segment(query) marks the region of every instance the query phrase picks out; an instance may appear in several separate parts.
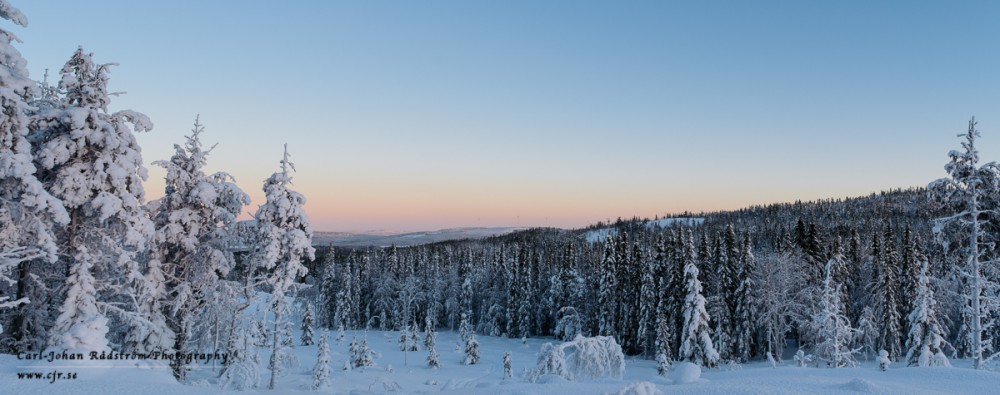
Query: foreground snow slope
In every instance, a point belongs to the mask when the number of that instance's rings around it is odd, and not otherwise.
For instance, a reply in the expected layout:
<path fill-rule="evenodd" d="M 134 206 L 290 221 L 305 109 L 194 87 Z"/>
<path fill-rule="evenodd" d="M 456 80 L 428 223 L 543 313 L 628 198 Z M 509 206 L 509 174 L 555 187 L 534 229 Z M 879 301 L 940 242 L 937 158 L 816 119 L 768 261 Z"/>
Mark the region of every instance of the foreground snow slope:
<path fill-rule="evenodd" d="M 547 339 L 508 339 L 480 336 L 482 363 L 470 366 L 460 365 L 463 354 L 455 351 L 456 332 L 440 332 L 437 344 L 443 367 L 435 370 L 426 367 L 426 350 L 404 353 L 398 350 L 396 332 L 370 331 L 368 335 L 369 344 L 378 351 L 377 366 L 349 371 L 342 370 L 352 332 L 339 345 L 333 339 L 337 333 L 331 332 L 331 352 L 334 377 L 332 394 L 374 394 L 389 393 L 412 394 L 517 394 L 572 395 L 616 393 L 637 382 L 650 382 L 664 394 L 992 394 L 1000 392 L 1000 373 L 992 371 L 973 371 L 966 361 L 953 361 L 957 368 L 906 368 L 897 364 L 885 372 L 879 371 L 872 362 L 863 363 L 862 368 L 842 369 L 798 368 L 789 363 L 772 368 L 768 363 L 756 362 L 737 367 L 704 370 L 699 380 L 692 383 L 674 385 L 671 379 L 657 376 L 653 360 L 627 359 L 624 380 L 607 379 L 582 382 L 570 382 L 550 376 L 544 377 L 537 383 L 526 382 L 525 372 L 534 366 L 537 352 Z M 164 366 L 133 367 L 126 363 L 112 365 L 91 361 L 68 363 L 19 360 L 13 355 L 0 355 L 0 393 L 29 395 L 94 394 L 186 395 L 238 393 L 219 389 L 209 366 L 192 374 L 193 384 L 185 385 L 175 383 Z M 245 393 L 307 393 L 316 354 L 316 346 L 295 346 L 294 351 L 299 364 L 279 380 L 279 391 L 259 389 Z M 57 381 L 17 379 L 17 372 L 72 371 L 77 371 L 78 379 Z M 502 355 L 506 350 L 513 354 L 514 378 L 503 380 Z M 267 355 L 262 353 L 262 360 L 267 361 Z"/>

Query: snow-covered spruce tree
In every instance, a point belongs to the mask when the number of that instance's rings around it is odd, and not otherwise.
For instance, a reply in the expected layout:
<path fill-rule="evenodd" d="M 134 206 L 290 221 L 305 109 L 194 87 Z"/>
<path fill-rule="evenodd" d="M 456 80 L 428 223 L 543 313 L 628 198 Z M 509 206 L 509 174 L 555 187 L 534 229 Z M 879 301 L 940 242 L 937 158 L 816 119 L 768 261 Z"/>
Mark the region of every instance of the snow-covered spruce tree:
<path fill-rule="evenodd" d="M 314 344 L 314 318 L 313 309 L 311 304 L 307 304 L 301 327 L 301 345 L 306 346 Z"/>
<path fill-rule="evenodd" d="M 480 360 L 480 346 L 478 341 L 474 333 L 469 337 L 468 343 L 466 343 L 464 364 L 469 365 L 478 364 Z"/>
<path fill-rule="evenodd" d="M 648 358 L 656 355 L 656 337 L 657 307 L 659 299 L 657 295 L 660 290 L 657 283 L 656 275 L 657 273 L 655 259 L 642 259 L 643 267 L 641 271 L 641 283 L 639 297 L 639 320 L 637 337 L 645 355 Z"/>
<path fill-rule="evenodd" d="M 275 173 L 265 181 L 264 189 L 266 201 L 258 210 L 255 216 L 257 223 L 257 235 L 253 259 L 258 267 L 270 272 L 264 282 L 271 287 L 271 300 L 270 305 L 274 318 L 274 335 L 271 341 L 271 356 L 268 367 L 272 370 L 268 388 L 274 389 L 282 369 L 280 360 L 284 353 L 284 347 L 278 336 L 284 325 L 289 293 L 295 291 L 298 278 L 307 274 L 307 269 L 302 263 L 303 259 L 314 259 L 314 249 L 311 244 L 312 232 L 307 216 L 302 207 L 306 199 L 300 194 L 287 188 L 291 183 L 290 170 L 295 170 L 285 145 L 284 157 L 281 162 L 281 171 Z"/>
<path fill-rule="evenodd" d="M 617 335 L 617 331 L 615 327 L 616 321 L 616 313 L 618 309 L 616 296 L 617 278 L 617 254 L 615 248 L 615 241 L 610 231 L 605 243 L 604 257 L 599 268 L 600 278 L 597 304 L 598 302 L 598 334 L 605 336 L 613 336 Z"/>
<path fill-rule="evenodd" d="M 239 285 L 225 280 L 236 263 L 228 245 L 235 233 L 236 223 L 244 205 L 249 204 L 249 198 L 234 182 L 231 176 L 225 173 L 205 174 L 204 170 L 210 150 L 203 149 L 201 139 L 204 129 L 196 117 L 194 125 L 183 146 L 175 145 L 175 153 L 169 160 L 153 162 L 166 170 L 164 197 L 149 205 L 155 227 L 154 244 L 151 254 L 150 272 L 159 267 L 165 281 L 159 282 L 163 289 L 153 288 L 163 301 L 162 308 L 170 329 L 175 336 L 169 347 L 174 352 L 192 352 L 198 350 L 188 342 L 196 338 L 195 332 L 201 332 L 214 343 L 228 342 L 228 337 L 241 326 L 240 314 L 250 303 L 239 303 L 240 292 Z M 176 359 L 171 362 L 175 377 L 183 381 L 187 372 L 183 362 Z M 159 283 L 151 280 L 150 285 Z"/>
<path fill-rule="evenodd" d="M 330 387 L 332 379 L 332 370 L 330 366 L 330 352 L 328 342 L 328 336 L 326 331 L 323 331 L 318 347 L 317 354 L 317 360 L 313 372 L 313 379 L 311 385 L 311 390 L 322 390 Z"/>
<path fill-rule="evenodd" d="M 857 366 L 854 356 L 861 348 L 850 348 L 850 342 L 855 336 L 856 330 L 851 327 L 848 319 L 843 313 L 841 302 L 842 287 L 834 279 L 835 268 L 842 263 L 843 257 L 838 250 L 827 263 L 818 308 L 812 319 L 818 342 L 815 348 L 817 357 L 826 362 L 828 367 L 837 368 Z"/>
<path fill-rule="evenodd" d="M 246 331 L 242 330 L 234 331 L 228 340 L 227 351 L 229 355 L 228 363 L 220 375 L 220 384 L 223 389 L 245 390 L 259 387 L 261 379 L 261 360 L 257 344 L 259 340 L 256 336 L 262 335 L 259 331 L 253 330 L 256 326 L 251 323 L 251 330 Z"/>
<path fill-rule="evenodd" d="M 9 352 L 23 352 L 39 348 L 45 340 L 39 341 L 43 324 L 29 319 L 31 310 L 44 308 L 43 300 L 32 300 L 31 294 L 38 294 L 34 288 L 40 288 L 32 279 L 32 273 L 40 272 L 31 265 L 36 258 L 50 265 L 57 260 L 57 246 L 54 226 L 68 224 L 69 218 L 60 201 L 45 190 L 41 182 L 37 179 L 28 134 L 27 99 L 37 87 L 28 77 L 26 62 L 11 44 L 17 40 L 13 33 L 0 28 L 0 283 L 16 284 L 15 294 L 0 296 L 0 310 L 14 307 L 12 326 L 4 329 L 0 321 L 0 335 L 6 331 L 14 347 Z M 4 0 L 0 0 L 0 17 L 21 26 L 27 26 L 27 20 L 23 14 Z"/>
<path fill-rule="evenodd" d="M 928 264 L 926 259 L 922 259 L 921 269 L 918 275 L 915 292 L 916 296 L 912 304 L 914 308 L 908 317 L 910 329 L 906 346 L 908 350 L 906 355 L 907 365 L 924 367 L 929 366 L 951 366 L 943 351 L 947 343 L 945 339 L 946 334 L 944 328 L 937 319 L 937 312 L 936 303 L 928 274 Z"/>
<path fill-rule="evenodd" d="M 66 297 L 59 310 L 60 314 L 55 323 L 49 343 L 52 349 L 73 352 L 110 351 L 107 336 L 108 330 L 108 319 L 98 310 L 97 293 L 95 286 L 95 279 L 92 274 L 93 266 L 93 258 L 85 246 L 78 246 L 74 261 L 66 281 L 67 289 Z"/>
<path fill-rule="evenodd" d="M 712 342 L 710 323 L 710 318 L 705 308 L 705 299 L 702 293 L 702 287 L 698 276 L 699 272 L 693 252 L 693 241 L 688 234 L 684 253 L 687 257 L 687 262 L 684 271 L 685 289 L 687 293 L 683 307 L 684 327 L 683 325 L 680 353 L 682 359 L 706 367 L 715 367 L 719 360 L 719 355 Z"/>
<path fill-rule="evenodd" d="M 995 207 L 989 207 L 990 203 L 995 203 L 998 195 L 998 175 L 1000 168 L 996 162 L 990 162 L 980 167 L 976 139 L 981 136 L 976 128 L 977 122 L 973 118 L 969 121 L 967 133 L 958 136 L 966 139 L 962 143 L 963 151 L 953 150 L 949 152 L 950 161 L 945 167 L 948 177 L 939 179 L 929 184 L 928 188 L 932 197 L 947 209 L 953 210 L 954 214 L 935 220 L 935 232 L 941 241 L 958 246 L 956 250 L 964 262 L 956 267 L 963 278 L 965 287 L 963 291 L 966 301 L 962 316 L 969 324 L 964 326 L 965 332 L 958 335 L 967 338 L 975 370 L 984 368 L 985 354 L 988 350 L 988 342 L 983 339 L 985 328 L 995 323 L 990 322 L 986 301 L 988 288 L 995 287 L 984 275 L 984 264 L 991 258 L 986 255 L 997 240 L 997 235 L 985 232 L 985 226 L 990 219 L 996 217 Z"/>
<path fill-rule="evenodd" d="M 39 178 L 51 194 L 62 201 L 72 220 L 57 235 L 61 251 L 78 251 L 78 246 L 85 246 L 92 260 L 98 302 L 111 319 L 118 320 L 110 327 L 161 333 L 162 337 L 130 334 L 131 338 L 165 339 L 169 329 L 160 326 L 161 319 L 148 315 L 159 313 L 141 305 L 157 298 L 136 258 L 152 236 L 154 228 L 144 209 L 144 192 L 142 184 L 147 175 L 134 133 L 151 130 L 152 124 L 144 114 L 127 110 L 108 113 L 110 98 L 107 88 L 110 65 L 95 65 L 91 56 L 79 48 L 62 69 L 59 89 L 66 93 L 58 105 L 47 107 L 33 117 L 31 126 Z M 124 300 L 132 303 L 107 303 L 114 299 Z M 157 348 L 157 344 L 149 344 L 147 348 Z"/>

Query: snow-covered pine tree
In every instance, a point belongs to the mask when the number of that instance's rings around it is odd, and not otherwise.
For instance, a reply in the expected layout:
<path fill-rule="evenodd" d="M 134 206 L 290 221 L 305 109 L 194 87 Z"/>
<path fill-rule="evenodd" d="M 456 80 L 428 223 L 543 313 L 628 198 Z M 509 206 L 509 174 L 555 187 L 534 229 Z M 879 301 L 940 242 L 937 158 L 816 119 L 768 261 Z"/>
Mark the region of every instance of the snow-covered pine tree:
<path fill-rule="evenodd" d="M 945 339 L 946 334 L 944 328 L 937 319 L 937 312 L 936 303 L 928 274 L 928 264 L 925 257 L 921 262 L 921 268 L 918 274 L 915 292 L 916 296 L 912 304 L 914 309 L 908 316 L 910 330 L 906 344 L 907 350 L 906 358 L 908 366 L 951 366 L 943 350 L 947 343 Z"/>
<path fill-rule="evenodd" d="M 146 315 L 155 313 L 139 306 L 146 298 L 136 296 L 151 291 L 143 286 L 147 280 L 137 258 L 153 234 L 153 225 L 144 208 L 144 190 L 142 184 L 147 175 L 134 133 L 151 130 L 152 124 L 144 114 L 128 110 L 108 113 L 110 98 L 107 88 L 110 64 L 97 66 L 90 55 L 79 48 L 63 68 L 59 87 L 65 94 L 58 105 L 44 108 L 33 117 L 31 126 L 39 178 L 50 193 L 62 201 L 71 219 L 58 235 L 60 250 L 79 251 L 78 246 L 84 246 L 92 259 L 95 291 L 103 309 L 111 313 L 108 318 L 121 322 L 110 327 L 163 331 L 167 328 L 147 328 L 148 323 L 160 320 Z M 103 303 L 114 298 L 139 302 L 134 304 Z"/>
<path fill-rule="evenodd" d="M 288 293 L 295 290 L 298 278 L 307 274 L 307 269 L 302 263 L 303 259 L 314 259 L 314 249 L 311 244 L 312 232 L 307 216 L 303 208 L 306 199 L 300 194 L 288 189 L 292 179 L 289 170 L 295 170 L 285 145 L 284 157 L 281 162 L 281 171 L 275 173 L 265 181 L 264 188 L 266 202 L 260 206 L 255 216 L 257 223 L 257 237 L 253 259 L 258 267 L 270 272 L 265 282 L 271 289 L 271 309 L 274 316 L 274 336 L 271 343 L 272 354 L 269 366 L 272 372 L 268 388 L 275 389 L 277 378 L 281 373 L 280 359 L 283 355 L 283 346 L 277 334 L 282 330 L 286 317 Z"/>
<path fill-rule="evenodd" d="M 311 385 L 311 390 L 322 390 L 330 387 L 332 379 L 332 370 L 330 366 L 330 352 L 328 342 L 328 334 L 324 330 L 318 345 L 317 356 L 317 361 L 313 370 L 313 379 Z"/>
<path fill-rule="evenodd" d="M 855 336 L 856 330 L 850 326 L 850 322 L 842 312 L 841 301 L 841 286 L 835 281 L 834 276 L 836 268 L 843 264 L 843 257 L 840 251 L 835 251 L 834 255 L 827 263 L 817 312 L 813 315 L 812 320 L 817 335 L 816 354 L 820 359 L 826 361 L 828 367 L 837 368 L 857 366 L 854 356 L 861 348 L 850 348 L 850 342 Z"/>
<path fill-rule="evenodd" d="M 899 284 L 897 271 L 898 267 L 895 248 L 894 235 L 891 227 L 887 227 L 882 243 L 881 256 L 877 258 L 879 262 L 878 282 L 875 292 L 876 311 L 879 321 L 879 348 L 889 353 L 889 358 L 896 360 L 901 356 L 900 333 L 900 315 L 898 309 L 898 297 Z"/>
<path fill-rule="evenodd" d="M 28 135 L 28 99 L 37 86 L 29 79 L 25 61 L 13 46 L 16 36 L 5 29 L 0 29 L 0 119 L 0 283 L 17 284 L 13 295 L 0 296 L 0 310 L 14 307 L 12 327 L 4 328 L 0 321 L 0 335 L 6 330 L 10 342 L 0 341 L 0 343 L 12 344 L 12 353 L 38 349 L 45 343 L 41 338 L 44 324 L 30 319 L 32 310 L 41 310 L 45 302 L 33 296 L 44 292 L 32 279 L 32 274 L 41 272 L 40 268 L 32 268 L 32 262 L 37 259 L 50 265 L 57 260 L 57 246 L 54 226 L 68 224 L 69 218 L 61 202 L 46 191 L 37 177 Z M 27 17 L 4 0 L 0 0 L 0 17 L 21 26 L 27 26 Z"/>
<path fill-rule="evenodd" d="M 169 160 L 153 162 L 166 170 L 164 197 L 151 204 L 150 209 L 155 228 L 149 270 L 151 275 L 157 267 L 163 276 L 163 281 L 149 281 L 146 286 L 163 301 L 161 309 L 170 330 L 175 336 L 168 346 L 174 353 L 198 351 L 189 341 L 197 337 L 195 331 L 204 333 L 215 342 L 223 342 L 242 326 L 241 313 L 250 306 L 249 301 L 240 301 L 240 285 L 225 280 L 236 264 L 229 245 L 235 234 L 237 219 L 250 198 L 235 183 L 232 177 L 225 173 L 205 174 L 204 170 L 210 150 L 203 149 L 201 139 L 204 128 L 196 117 L 194 125 L 183 146 L 175 145 L 175 153 Z M 183 382 L 186 372 L 183 361 L 176 359 L 171 362 L 174 376 Z M 205 326 L 218 323 L 222 329 Z"/>
<path fill-rule="evenodd" d="M 756 263 L 749 234 L 745 234 L 743 241 L 743 245 L 740 251 L 740 271 L 737 277 L 739 284 L 734 294 L 735 300 L 733 336 L 733 358 L 740 362 L 747 362 L 751 357 L 754 351 L 756 330 L 756 316 L 755 311 L 757 303 L 755 296 L 756 290 L 753 279 L 756 274 Z"/>
<path fill-rule="evenodd" d="M 928 184 L 932 198 L 955 213 L 935 220 L 935 231 L 940 240 L 954 242 L 963 262 L 956 268 L 966 280 L 963 292 L 966 300 L 962 316 L 967 323 L 964 333 L 959 334 L 968 340 L 974 369 L 983 369 L 988 342 L 983 340 L 985 328 L 993 324 L 988 314 L 986 289 L 995 286 L 984 276 L 983 265 L 990 258 L 984 255 L 997 240 L 997 235 L 986 232 L 987 222 L 997 216 L 995 208 L 987 205 L 996 201 L 1000 165 L 992 161 L 980 167 L 976 141 L 980 134 L 976 127 L 977 123 L 973 117 L 969 122 L 967 133 L 958 136 L 966 139 L 962 144 L 963 151 L 953 150 L 949 152 L 950 162 L 944 167 L 949 176 Z"/>
<path fill-rule="evenodd" d="M 685 289 L 687 293 L 683 308 L 684 323 L 680 349 L 680 354 L 683 359 L 701 366 L 710 367 L 716 366 L 719 360 L 719 355 L 712 342 L 710 323 L 710 318 L 705 308 L 705 299 L 702 293 L 701 281 L 698 279 L 699 271 L 694 258 L 693 241 L 689 234 L 683 247 L 687 262 L 684 271 Z"/>
<path fill-rule="evenodd" d="M 647 358 L 655 356 L 656 352 L 657 316 L 657 307 L 659 300 L 657 295 L 659 289 L 656 277 L 657 272 L 655 259 L 642 259 L 641 281 L 638 305 L 638 315 L 639 319 L 637 336 L 639 344 Z"/>
<path fill-rule="evenodd" d="M 108 337 L 108 320 L 98 308 L 97 293 L 95 285 L 95 280 L 91 272 L 94 266 L 94 259 L 86 247 L 81 245 L 77 247 L 77 252 L 66 281 L 67 289 L 66 297 L 59 311 L 60 313 L 51 332 L 52 336 L 49 342 L 52 349 L 73 352 L 109 351 Z"/>
<path fill-rule="evenodd" d="M 724 250 L 720 255 L 720 264 L 718 268 L 719 294 L 718 293 L 719 303 L 718 315 L 712 317 L 717 324 L 714 336 L 716 340 L 713 344 L 719 352 L 720 358 L 727 361 L 737 358 L 735 347 L 736 347 L 738 326 L 735 315 L 739 302 L 737 294 L 740 283 L 739 276 L 741 272 L 740 263 L 740 245 L 732 224 L 727 224 L 725 232 L 723 246 Z"/>
<path fill-rule="evenodd" d="M 909 333 L 909 325 L 906 319 L 913 309 L 913 303 L 916 299 L 916 291 L 921 264 L 919 256 L 921 255 L 920 249 L 917 238 L 913 233 L 909 224 L 906 224 L 903 231 L 899 254 L 899 281 L 901 288 L 898 302 L 899 306 L 900 314 L 903 319 L 901 327 L 905 333 Z"/>
<path fill-rule="evenodd" d="M 308 346 L 314 344 L 314 317 L 312 305 L 307 302 L 306 308 L 301 327 L 301 344 L 304 346 Z"/>
<path fill-rule="evenodd" d="M 464 364 L 469 365 L 478 364 L 480 360 L 480 346 L 478 341 L 474 333 L 469 337 L 468 343 L 466 343 Z"/>

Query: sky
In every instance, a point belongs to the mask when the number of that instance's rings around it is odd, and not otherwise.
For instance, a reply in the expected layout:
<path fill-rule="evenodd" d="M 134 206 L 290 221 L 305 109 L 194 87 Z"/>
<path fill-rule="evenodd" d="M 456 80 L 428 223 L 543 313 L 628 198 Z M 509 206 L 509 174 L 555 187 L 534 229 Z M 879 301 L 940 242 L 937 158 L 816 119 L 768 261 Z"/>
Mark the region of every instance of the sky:
<path fill-rule="evenodd" d="M 263 202 L 262 181 L 278 169 L 285 142 L 296 166 L 292 188 L 304 194 L 314 231 L 412 231 L 473 226 L 549 226 L 574 228 L 609 219 L 740 208 L 758 204 L 856 196 L 891 188 L 921 186 L 945 175 L 943 168 L 973 114 L 979 122 L 983 161 L 1000 160 L 1000 17 L 999 1 L 626 1 L 293 1 L 211 0 L 141 1 L 9 0 L 30 19 L 27 29 L 5 23 L 23 42 L 18 45 L 35 80 L 49 70 L 51 82 L 78 45 L 93 53 L 97 63 L 117 63 L 111 74 L 110 90 L 127 93 L 112 99 L 111 110 L 131 109 L 150 115 L 156 128 L 138 136 L 149 171 L 147 200 L 162 196 L 164 172 L 150 163 L 168 158 L 200 114 L 205 144 L 218 144 L 209 158 L 208 171 L 228 171 L 252 198 L 251 211 Z"/>

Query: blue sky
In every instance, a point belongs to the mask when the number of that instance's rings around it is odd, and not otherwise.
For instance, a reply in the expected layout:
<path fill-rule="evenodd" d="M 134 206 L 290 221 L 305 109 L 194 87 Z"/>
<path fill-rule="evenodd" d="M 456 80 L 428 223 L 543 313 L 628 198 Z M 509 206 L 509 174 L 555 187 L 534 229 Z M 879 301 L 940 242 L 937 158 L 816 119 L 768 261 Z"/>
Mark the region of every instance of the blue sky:
<path fill-rule="evenodd" d="M 972 114 L 980 120 L 982 158 L 1000 159 L 1000 2 L 786 1 L 613 2 L 605 1 L 293 1 L 287 3 L 252 1 L 13 1 L 31 21 L 25 30 L 5 25 L 24 41 L 19 46 L 35 79 L 48 67 L 54 74 L 80 44 L 100 61 L 121 63 L 112 73 L 112 90 L 129 92 L 113 100 L 112 109 L 134 109 L 150 115 L 157 128 L 140 138 L 146 162 L 167 158 L 200 113 L 207 143 L 218 143 L 209 167 L 232 173 L 259 205 L 261 181 L 276 170 L 286 141 L 298 167 L 294 185 L 310 199 L 307 207 L 316 230 L 413 230 L 465 226 L 582 226 L 599 220 L 673 212 L 740 208 L 751 204 L 858 195 L 889 188 L 922 185 L 944 175 L 942 168 Z M 162 172 L 150 166 L 149 198 L 162 194 Z"/>

